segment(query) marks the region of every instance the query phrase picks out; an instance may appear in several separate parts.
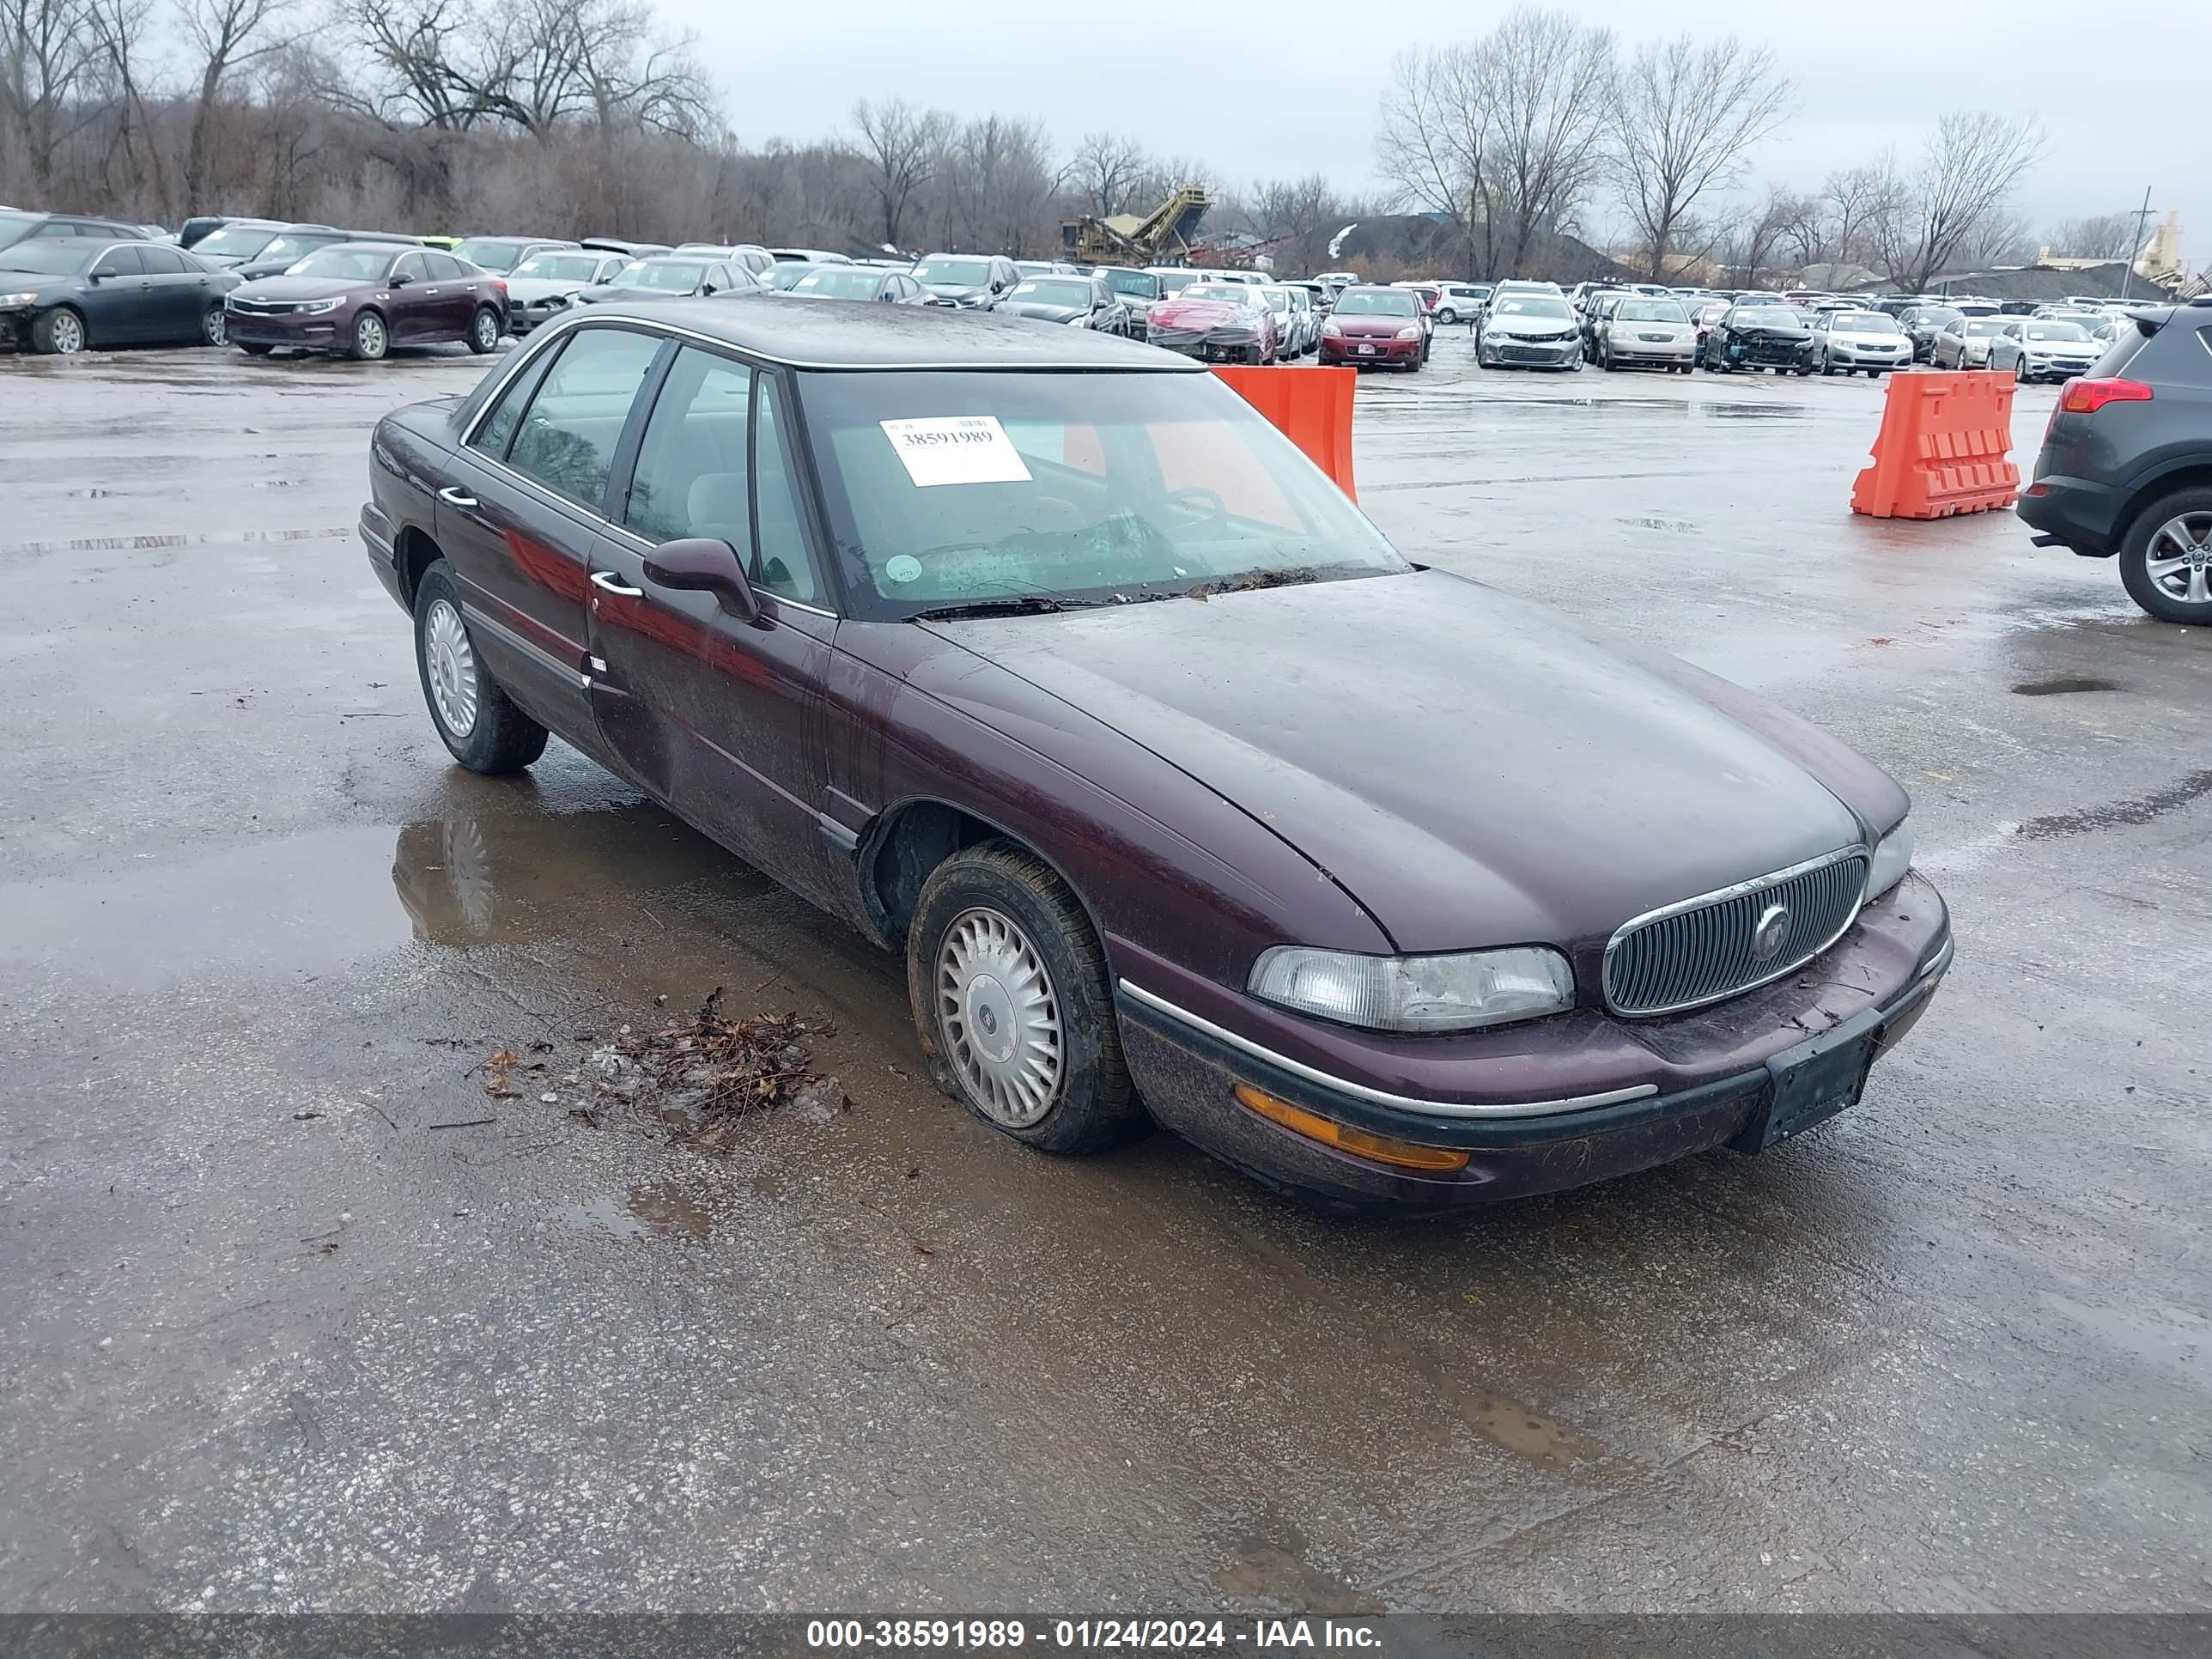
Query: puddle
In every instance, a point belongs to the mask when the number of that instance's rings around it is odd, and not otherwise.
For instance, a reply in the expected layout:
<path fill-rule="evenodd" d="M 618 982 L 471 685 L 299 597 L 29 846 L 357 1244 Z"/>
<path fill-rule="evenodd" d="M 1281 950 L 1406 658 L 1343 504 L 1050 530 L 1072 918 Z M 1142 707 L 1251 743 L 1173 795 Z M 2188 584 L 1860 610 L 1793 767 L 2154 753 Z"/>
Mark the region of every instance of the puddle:
<path fill-rule="evenodd" d="M 622 1200 L 605 1195 L 568 1206 L 562 1213 L 562 1220 L 574 1231 L 588 1233 L 605 1233 L 626 1241 L 660 1237 L 706 1240 L 714 1228 L 712 1214 L 696 1200 L 671 1187 L 648 1185 L 633 1188 Z"/>
<path fill-rule="evenodd" d="M 1711 403 L 1702 406 L 1704 413 L 1710 418 L 1723 420 L 1801 419 L 1807 417 L 1808 410 L 1803 405 L 1781 403 L 1766 404 Z"/>
<path fill-rule="evenodd" d="M 0 933 L 0 962 L 32 977 L 87 978 L 135 992 L 222 977 L 263 980 L 332 969 L 402 947 L 409 939 L 408 918 L 384 878 L 383 858 L 391 830 L 374 826 L 337 828 L 253 842 L 193 861 L 151 861 L 118 878 L 0 884 L 0 910 L 10 921 Z"/>
<path fill-rule="evenodd" d="M 2086 678 L 2061 678 L 2048 680 L 2025 682 L 2013 685 L 2010 689 L 2013 694 L 2026 696 L 2039 696 L 2117 690 L 2124 689 L 2117 683 L 2104 679 Z"/>

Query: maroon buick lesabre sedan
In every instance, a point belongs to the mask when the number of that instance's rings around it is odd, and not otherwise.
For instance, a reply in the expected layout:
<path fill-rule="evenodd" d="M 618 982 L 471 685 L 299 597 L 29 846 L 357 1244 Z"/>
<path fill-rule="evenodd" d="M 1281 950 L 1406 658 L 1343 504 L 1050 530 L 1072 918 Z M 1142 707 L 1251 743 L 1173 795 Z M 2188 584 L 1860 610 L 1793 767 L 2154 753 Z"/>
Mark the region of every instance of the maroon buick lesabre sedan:
<path fill-rule="evenodd" d="M 1873 1063 L 1921 1017 L 1953 954 L 1943 902 L 1911 869 L 1906 795 L 1892 778 L 1815 729 L 1680 661 L 1597 647 L 1546 611 L 1404 557 L 1297 448 L 1213 376 L 1179 356 L 1095 333 L 944 309 L 681 301 L 601 308 L 548 325 L 465 397 L 403 408 L 378 425 L 362 532 L 380 578 L 411 615 L 429 714 L 456 759 L 487 774 L 529 766 L 554 732 L 750 862 L 905 958 L 919 1042 L 944 1090 L 1000 1131 L 1046 1152 L 1093 1152 L 1159 1121 L 1263 1181 L 1332 1206 L 1428 1212 L 1575 1185 L 1713 1147 L 1756 1152 L 1854 1103 Z"/>

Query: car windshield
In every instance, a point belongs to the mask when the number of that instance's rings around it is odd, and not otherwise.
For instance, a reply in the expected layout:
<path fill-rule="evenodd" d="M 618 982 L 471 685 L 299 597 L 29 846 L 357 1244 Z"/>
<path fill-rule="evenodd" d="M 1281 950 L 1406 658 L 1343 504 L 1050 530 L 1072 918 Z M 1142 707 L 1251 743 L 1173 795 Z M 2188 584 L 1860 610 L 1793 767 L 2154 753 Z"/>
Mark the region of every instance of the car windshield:
<path fill-rule="evenodd" d="M 1174 295 L 1199 280 L 1195 272 L 1175 270 L 1156 274 L 1163 295 Z"/>
<path fill-rule="evenodd" d="M 1255 292 L 1242 285 L 1220 283 L 1196 283 L 1182 289 L 1178 296 L 1183 299 L 1223 302 L 1242 306 L 1249 306 L 1258 302 Z"/>
<path fill-rule="evenodd" d="M 1020 283 L 1014 288 L 1011 297 L 1048 306 L 1087 309 L 1092 302 L 1092 290 L 1086 282 L 1063 279 L 1060 280 L 1031 280 Z"/>
<path fill-rule="evenodd" d="M 766 276 L 766 280 L 775 289 L 787 291 L 794 289 L 798 284 L 821 267 L 805 262 L 779 262 Z"/>
<path fill-rule="evenodd" d="M 282 261 L 289 264 L 298 260 L 319 247 L 331 245 L 334 239 L 328 235 L 317 236 L 287 234 L 278 234 L 270 240 L 254 258 L 258 261 Z M 194 252 L 204 251 L 206 244 L 202 243 Z"/>
<path fill-rule="evenodd" d="M 1950 324 L 1963 320 L 1963 313 L 1946 308 L 1923 308 L 1912 314 L 1915 325 L 1931 326 L 1940 331 Z"/>
<path fill-rule="evenodd" d="M 227 225 L 210 236 L 204 236 L 192 245 L 192 252 L 208 254 L 218 259 L 250 259 L 276 240 L 276 231 L 269 225 Z"/>
<path fill-rule="evenodd" d="M 290 268 L 287 275 L 368 283 L 383 281 L 397 257 L 393 252 L 371 249 L 338 246 L 325 247 L 311 253 Z"/>
<path fill-rule="evenodd" d="M 1573 315 L 1571 308 L 1564 300 L 1543 295 L 1510 295 L 1493 303 L 1493 314 L 1570 320 Z"/>
<path fill-rule="evenodd" d="M 521 262 L 514 268 L 511 274 L 518 279 L 586 283 L 591 281 L 599 264 L 599 256 L 580 253 L 561 254 L 540 253 Z"/>
<path fill-rule="evenodd" d="M 867 615 L 895 618 L 947 606 L 981 604 L 1085 604 L 1181 594 L 1209 584 L 1270 585 L 1410 568 L 1336 487 L 1253 408 L 1212 376 L 1177 373 L 1030 374 L 903 371 L 799 374 L 807 428 L 850 598 Z"/>
<path fill-rule="evenodd" d="M 1896 334 L 1901 332 L 1896 321 L 1887 314 L 1871 312 L 1841 312 L 1834 314 L 1831 325 L 1833 331 L 1868 334 Z"/>
<path fill-rule="evenodd" d="M 879 273 L 851 267 L 835 268 L 825 267 L 811 270 L 789 289 L 793 293 L 848 300 L 874 300 L 884 280 Z"/>
<path fill-rule="evenodd" d="M 1967 319 L 1964 330 L 1965 334 L 1974 337 L 1999 336 L 2011 325 L 2001 319 Z"/>
<path fill-rule="evenodd" d="M 1418 301 L 1411 292 L 1398 290 L 1348 289 L 1340 295 L 1334 308 L 1337 316 L 1367 315 L 1413 317 L 1418 314 Z"/>
<path fill-rule="evenodd" d="M 913 275 L 926 284 L 976 287 L 983 286 L 989 282 L 989 264 L 984 259 L 944 258 L 924 260 L 914 269 Z"/>
<path fill-rule="evenodd" d="M 1271 309 L 1279 313 L 1288 313 L 1292 307 L 1292 301 L 1287 290 L 1278 288 L 1268 287 L 1258 290 Z"/>
<path fill-rule="evenodd" d="M 505 273 L 513 270 L 527 246 L 527 243 L 494 238 L 464 239 L 453 250 L 455 255 L 488 271 Z"/>
<path fill-rule="evenodd" d="M 615 278 L 617 285 L 687 295 L 697 288 L 708 266 L 703 262 L 654 259 L 635 261 L 624 268 Z"/>
<path fill-rule="evenodd" d="M 2079 325 L 2058 321 L 2038 321 L 2028 324 L 2024 330 L 2027 339 L 2040 341 L 2085 343 L 2090 338 L 2086 330 Z"/>
<path fill-rule="evenodd" d="M 1620 304 L 1615 315 L 1615 320 L 1632 322 L 1668 323 L 1687 325 L 1688 318 L 1680 303 L 1669 301 L 1628 300 Z"/>
<path fill-rule="evenodd" d="M 1146 273 L 1125 270 L 1108 270 L 1102 273 L 1109 287 L 1118 295 L 1150 299 L 1158 291 L 1158 279 Z"/>
<path fill-rule="evenodd" d="M 1795 311 L 1779 305 L 1765 305 L 1756 307 L 1738 307 L 1733 313 L 1734 325 L 1753 327 L 1802 327 L 1802 319 Z"/>
<path fill-rule="evenodd" d="M 44 275 L 59 275 L 76 272 L 85 268 L 101 249 L 78 243 L 45 239 L 31 238 L 0 250 L 0 268 Z"/>

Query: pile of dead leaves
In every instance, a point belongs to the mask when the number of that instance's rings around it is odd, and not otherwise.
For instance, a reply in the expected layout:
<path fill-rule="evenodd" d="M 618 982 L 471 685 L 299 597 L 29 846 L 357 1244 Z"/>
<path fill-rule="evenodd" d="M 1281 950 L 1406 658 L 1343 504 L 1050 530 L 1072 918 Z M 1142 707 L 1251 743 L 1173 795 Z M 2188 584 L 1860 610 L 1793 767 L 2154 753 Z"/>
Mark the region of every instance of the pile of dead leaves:
<path fill-rule="evenodd" d="M 721 988 L 715 988 L 690 1022 L 646 1032 L 626 1027 L 586 1057 L 579 1071 L 595 1095 L 592 1104 L 572 1114 L 592 1123 L 610 1111 L 664 1126 L 682 1139 L 707 1151 L 727 1152 L 748 1119 L 781 1106 L 797 1106 L 816 1118 L 830 1116 L 849 1105 L 835 1079 L 812 1071 L 808 1026 L 795 1015 L 762 1015 L 732 1021 L 720 1016 Z"/>

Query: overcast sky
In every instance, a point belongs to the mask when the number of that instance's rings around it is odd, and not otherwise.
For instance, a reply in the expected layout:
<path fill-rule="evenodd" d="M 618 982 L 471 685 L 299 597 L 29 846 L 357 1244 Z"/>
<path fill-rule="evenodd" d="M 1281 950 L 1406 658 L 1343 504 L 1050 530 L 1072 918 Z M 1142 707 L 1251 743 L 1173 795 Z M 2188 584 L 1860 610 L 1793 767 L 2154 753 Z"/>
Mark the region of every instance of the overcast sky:
<path fill-rule="evenodd" d="M 1373 190 L 1372 117 L 1392 52 L 1403 45 L 1444 45 L 1481 33 L 1506 9 L 1314 0 L 1080 0 L 1074 3 L 919 5 L 906 0 L 727 6 L 725 0 L 659 0 L 669 23 L 697 29 L 742 141 L 812 137 L 844 125 L 854 98 L 898 95 L 963 115 L 994 110 L 1043 118 L 1060 146 L 1102 126 L 1136 135 L 1153 151 L 1202 156 L 1230 183 L 1322 171 L 1351 191 Z M 2156 9 L 2132 19 L 2073 0 L 1862 0 L 1835 8 L 1671 0 L 1586 0 L 1567 9 L 1625 38 L 1735 33 L 1771 45 L 1798 86 L 1799 113 L 1753 157 L 1754 177 L 1811 187 L 1831 168 L 1854 164 L 1893 144 L 1908 161 L 1938 112 L 1954 107 L 2037 108 L 2051 137 L 2019 202 L 2038 232 L 2061 218 L 2136 209 L 2148 186 L 2154 209 L 2179 210 L 2192 269 L 2212 261 L 2212 165 L 2206 165 L 2202 78 L 2212 55 L 2212 4 Z"/>

